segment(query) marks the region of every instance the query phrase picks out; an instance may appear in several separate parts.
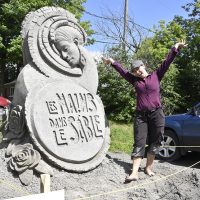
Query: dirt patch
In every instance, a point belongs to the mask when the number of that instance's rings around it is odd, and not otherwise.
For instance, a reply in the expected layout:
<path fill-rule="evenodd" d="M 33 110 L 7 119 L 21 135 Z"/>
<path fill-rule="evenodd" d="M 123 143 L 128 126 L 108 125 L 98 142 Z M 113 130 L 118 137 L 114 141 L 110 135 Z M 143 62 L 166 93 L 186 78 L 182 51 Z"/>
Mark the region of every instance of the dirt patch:
<path fill-rule="evenodd" d="M 200 153 L 193 153 L 181 158 L 178 162 L 171 163 L 163 162 L 156 160 L 155 162 L 154 169 L 156 176 L 152 177 L 148 177 L 143 171 L 146 159 L 143 159 L 138 181 L 127 184 L 123 184 L 125 177 L 131 172 L 131 161 L 129 155 L 121 153 L 108 153 L 107 157 L 104 160 L 97 168 L 89 172 L 80 174 L 68 172 L 54 168 L 54 175 L 51 179 L 51 191 L 65 189 L 66 197 L 67 200 L 89 199 L 102 200 L 142 200 L 146 199 L 151 200 L 156 200 L 160 199 L 169 200 L 196 200 L 200 199 L 200 163 L 191 168 L 187 168 L 200 160 Z M 31 185 L 27 186 L 22 185 L 16 175 L 10 172 L 7 168 L 6 160 L 4 156 L 4 149 L 0 149 L 0 200 L 27 195 L 28 194 L 35 194 L 40 193 L 40 179 L 36 174 L 32 181 Z"/>

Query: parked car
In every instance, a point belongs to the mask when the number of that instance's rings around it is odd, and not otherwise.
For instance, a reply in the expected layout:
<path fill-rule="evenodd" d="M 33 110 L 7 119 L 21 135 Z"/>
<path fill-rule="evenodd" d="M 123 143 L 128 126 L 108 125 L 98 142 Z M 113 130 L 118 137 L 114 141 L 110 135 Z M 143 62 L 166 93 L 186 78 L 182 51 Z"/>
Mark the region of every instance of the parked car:
<path fill-rule="evenodd" d="M 11 103 L 8 99 L 1 96 L 0 97 L 0 122 L 2 120 L 4 115 L 7 115 L 10 103 Z"/>
<path fill-rule="evenodd" d="M 9 102 L 11 101 L 6 98 L 2 96 L 0 96 L 0 107 L 4 107 L 2 108 L 8 107 L 11 102 Z"/>
<path fill-rule="evenodd" d="M 176 160 L 182 156 L 180 155 L 184 155 L 189 151 L 196 151 L 200 152 L 200 103 L 198 103 L 190 109 L 188 109 L 188 112 L 183 114 L 172 115 L 168 116 L 165 117 L 165 129 L 163 145 L 160 149 L 158 156 L 158 158 L 164 159 L 165 160 L 172 161 Z M 180 146 L 178 147 L 175 146 Z"/>

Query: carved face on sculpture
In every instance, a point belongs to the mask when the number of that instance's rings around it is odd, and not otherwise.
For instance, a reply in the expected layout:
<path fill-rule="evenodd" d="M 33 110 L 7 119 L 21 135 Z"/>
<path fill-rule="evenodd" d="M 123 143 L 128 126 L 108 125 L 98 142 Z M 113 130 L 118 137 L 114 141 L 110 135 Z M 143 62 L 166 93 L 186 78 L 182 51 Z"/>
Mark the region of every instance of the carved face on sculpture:
<path fill-rule="evenodd" d="M 79 44 L 80 32 L 75 29 L 71 27 L 64 26 L 62 27 L 61 27 L 56 30 L 55 39 L 55 45 L 60 54 L 62 58 L 63 59 L 68 62 L 70 66 L 75 67 L 80 66 L 78 67 L 82 67 L 83 65 L 81 57 L 82 56 L 80 51 Z"/>

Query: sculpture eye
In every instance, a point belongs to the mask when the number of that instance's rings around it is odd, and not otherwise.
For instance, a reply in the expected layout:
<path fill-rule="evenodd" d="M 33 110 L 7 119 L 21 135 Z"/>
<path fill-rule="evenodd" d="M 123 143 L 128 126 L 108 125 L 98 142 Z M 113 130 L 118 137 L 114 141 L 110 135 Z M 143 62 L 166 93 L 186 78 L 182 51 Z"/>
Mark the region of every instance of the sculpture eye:
<path fill-rule="evenodd" d="M 66 46 L 64 49 L 63 47 L 63 52 L 68 52 L 68 48 Z"/>

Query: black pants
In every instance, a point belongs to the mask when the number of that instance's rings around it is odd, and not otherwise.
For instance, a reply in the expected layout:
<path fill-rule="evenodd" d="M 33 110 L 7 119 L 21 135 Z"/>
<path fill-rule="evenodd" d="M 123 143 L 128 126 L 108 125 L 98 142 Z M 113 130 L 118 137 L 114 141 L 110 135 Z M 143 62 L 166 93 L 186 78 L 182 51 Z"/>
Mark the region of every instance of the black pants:
<path fill-rule="evenodd" d="M 132 160 L 135 157 L 144 157 L 146 144 L 148 145 L 147 149 L 147 153 L 154 154 L 158 153 L 159 148 L 163 139 L 165 121 L 165 117 L 162 108 L 157 108 L 157 109 L 150 111 L 136 111 L 136 114 L 134 122 L 134 141 L 133 150 L 131 156 Z"/>

